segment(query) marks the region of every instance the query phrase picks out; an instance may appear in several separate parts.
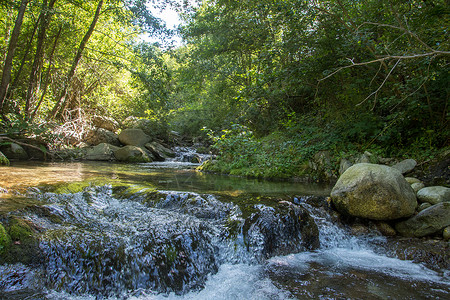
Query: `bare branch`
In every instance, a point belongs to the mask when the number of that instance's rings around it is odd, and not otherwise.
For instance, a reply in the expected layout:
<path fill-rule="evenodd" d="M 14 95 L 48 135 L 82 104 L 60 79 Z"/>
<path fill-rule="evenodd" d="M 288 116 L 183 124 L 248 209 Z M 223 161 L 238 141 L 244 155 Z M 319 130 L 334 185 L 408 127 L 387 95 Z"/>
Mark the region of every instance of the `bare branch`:
<path fill-rule="evenodd" d="M 356 105 L 357 106 L 359 106 L 369 99 L 372 95 L 377 94 L 381 88 L 382 88 L 389 77 L 398 64 L 401 60 L 402 59 L 398 59 L 395 65 L 391 68 L 390 72 L 389 72 L 380 86 L 373 92 L 368 96 L 361 102 Z"/>
<path fill-rule="evenodd" d="M 354 63 L 350 65 L 344 66 L 339 68 L 330 74 L 323 78 L 318 80 L 320 82 L 325 80 L 331 77 L 337 73 L 344 69 L 351 68 L 351 67 L 367 65 L 378 62 L 383 62 L 387 60 L 391 60 L 396 59 L 400 60 L 411 59 L 421 58 L 426 57 L 444 55 L 450 55 L 450 51 L 440 51 L 434 50 L 431 52 L 421 54 L 403 55 L 393 55 L 385 56 L 381 58 L 365 62 L 358 63 Z"/>
<path fill-rule="evenodd" d="M 365 22 L 358 26 L 358 29 L 363 26 L 366 25 L 374 25 L 380 27 L 386 27 L 395 29 L 403 31 L 409 34 L 410 35 L 426 48 L 431 51 L 437 51 L 435 50 L 427 44 L 421 39 L 413 32 L 405 28 L 392 25 L 373 22 Z"/>

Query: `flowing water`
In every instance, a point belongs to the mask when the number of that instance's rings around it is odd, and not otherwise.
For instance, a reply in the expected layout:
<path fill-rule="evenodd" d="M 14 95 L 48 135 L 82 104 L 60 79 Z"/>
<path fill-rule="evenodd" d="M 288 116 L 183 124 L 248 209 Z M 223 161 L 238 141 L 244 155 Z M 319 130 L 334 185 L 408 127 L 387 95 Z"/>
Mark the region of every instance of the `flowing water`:
<path fill-rule="evenodd" d="M 0 266 L 0 299 L 450 299 L 449 271 L 436 266 L 401 259 L 391 250 L 394 242 L 372 231 L 356 236 L 345 226 L 337 223 L 324 197 L 329 194 L 330 186 L 285 182 L 273 182 L 197 173 L 192 168 L 196 164 L 170 162 L 157 164 L 61 163 L 17 163 L 1 169 L 0 186 L 10 192 L 0 194 L 0 221 L 10 225 L 15 220 L 21 220 L 34 231 L 35 239 L 15 241 L 10 250 L 11 255 Z"/>

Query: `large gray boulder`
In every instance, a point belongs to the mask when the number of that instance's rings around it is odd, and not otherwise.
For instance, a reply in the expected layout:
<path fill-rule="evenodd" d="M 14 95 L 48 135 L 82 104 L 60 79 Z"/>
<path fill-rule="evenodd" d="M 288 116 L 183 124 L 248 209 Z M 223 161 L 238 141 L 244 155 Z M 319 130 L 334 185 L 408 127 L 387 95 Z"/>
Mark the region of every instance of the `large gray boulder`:
<path fill-rule="evenodd" d="M 427 202 L 432 204 L 436 204 L 442 202 L 450 202 L 450 188 L 445 187 L 441 186 L 431 186 L 433 187 L 428 187 L 420 189 L 417 193 L 417 197 L 420 202 Z"/>
<path fill-rule="evenodd" d="M 345 171 L 338 180 L 331 193 L 331 198 L 333 203 L 338 211 L 346 215 L 376 220 L 392 220 L 400 218 L 408 217 L 414 214 L 417 203 L 416 197 L 410 185 L 398 170 L 382 165 L 363 163 L 354 165 Z"/>
<path fill-rule="evenodd" d="M 154 158 L 151 153 L 150 153 L 139 147 L 129 145 L 118 149 L 114 151 L 114 155 L 117 160 L 125 162 L 151 162 L 155 159 Z"/>
<path fill-rule="evenodd" d="M 108 161 L 113 160 L 115 159 L 114 152 L 115 151 L 119 149 L 120 148 L 106 143 L 102 143 L 98 145 L 87 149 L 85 158 L 86 160 L 101 161 Z"/>
<path fill-rule="evenodd" d="M 415 237 L 421 237 L 429 235 L 436 233 L 450 225 L 450 202 L 443 202 L 432 206 L 420 212 L 415 216 L 405 221 L 396 224 L 395 228 L 401 235 Z"/>
<path fill-rule="evenodd" d="M 392 166 L 392 168 L 394 168 L 398 170 L 403 174 L 405 174 L 411 171 L 416 167 L 417 163 L 414 159 L 406 159 Z"/>
<path fill-rule="evenodd" d="M 151 141 L 151 137 L 146 134 L 140 129 L 129 128 L 124 130 L 119 134 L 119 139 L 121 143 L 125 145 L 136 146 L 142 146 L 150 142 Z"/>

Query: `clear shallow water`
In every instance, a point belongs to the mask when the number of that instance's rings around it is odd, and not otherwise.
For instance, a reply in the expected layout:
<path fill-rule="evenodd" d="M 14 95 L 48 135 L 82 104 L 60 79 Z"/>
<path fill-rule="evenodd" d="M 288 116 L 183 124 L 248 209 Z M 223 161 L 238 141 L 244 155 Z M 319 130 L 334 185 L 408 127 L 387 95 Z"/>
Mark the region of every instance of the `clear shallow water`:
<path fill-rule="evenodd" d="M 331 189 L 330 185 L 286 182 L 278 182 L 201 173 L 193 170 L 198 164 L 174 162 L 131 164 L 92 162 L 77 162 L 71 163 L 15 162 L 10 166 L 2 166 L 0 174 L 0 187 L 8 189 L 21 189 L 32 186 L 73 182 L 97 179 L 102 179 L 106 183 L 113 180 L 118 180 L 125 183 L 147 183 L 153 185 L 156 189 L 205 193 L 220 193 L 234 195 L 239 195 L 245 193 L 257 193 L 261 195 L 293 195 L 297 194 L 306 195 L 328 195 Z"/>
<path fill-rule="evenodd" d="M 230 223 L 242 225 L 246 217 L 241 208 L 244 195 L 249 195 L 260 206 L 259 197 L 274 196 L 293 201 L 296 195 L 327 195 L 330 187 L 283 182 L 271 182 L 197 173 L 178 164 L 175 169 L 153 164 L 128 165 L 95 163 L 74 163 L 70 164 L 39 164 L 31 166 L 20 164 L 5 168 L 0 178 L 0 186 L 21 192 L 20 196 L 7 194 L 0 198 L 2 211 L 25 218 L 43 230 L 39 247 L 44 257 L 41 265 L 5 264 L 0 267 L 0 299 L 11 299 L 446 299 L 450 298 L 449 270 L 432 270 L 422 265 L 387 255 L 379 245 L 389 242 L 377 235 L 352 236 L 348 229 L 333 223 L 330 215 L 325 211 L 296 200 L 311 213 L 318 227 L 321 247 L 313 251 L 303 251 L 261 260 L 258 247 L 248 248 L 240 231 L 233 232 Z M 83 187 L 80 192 L 62 189 L 64 193 L 56 193 L 49 187 L 39 190 L 25 191 L 26 187 L 53 184 L 60 186 L 70 182 L 82 182 L 87 180 L 95 183 Z M 179 192 L 165 192 L 155 198 L 154 189 Z M 124 183 L 126 188 L 115 187 L 107 182 Z M 21 209 L 29 206 L 42 208 L 38 211 Z"/>

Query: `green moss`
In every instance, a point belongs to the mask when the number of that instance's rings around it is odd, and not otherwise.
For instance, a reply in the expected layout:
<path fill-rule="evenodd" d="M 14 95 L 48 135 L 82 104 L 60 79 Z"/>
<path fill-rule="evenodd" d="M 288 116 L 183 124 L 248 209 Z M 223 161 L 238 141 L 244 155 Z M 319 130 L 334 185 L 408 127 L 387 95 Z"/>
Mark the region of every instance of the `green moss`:
<path fill-rule="evenodd" d="M 11 239 L 10 237 L 5 229 L 1 223 L 0 225 L 0 255 L 2 255 L 6 252 L 9 247 L 11 243 Z"/>
<path fill-rule="evenodd" d="M 172 246 L 168 246 L 170 247 L 166 248 L 165 253 L 167 260 L 168 263 L 172 264 L 174 262 L 178 255 L 178 252 L 176 248 Z"/>
<path fill-rule="evenodd" d="M 11 236 L 12 241 L 24 241 L 32 238 L 33 234 L 33 232 L 30 227 L 25 220 L 16 218 L 12 218 L 9 225 L 8 231 L 10 238 Z"/>

